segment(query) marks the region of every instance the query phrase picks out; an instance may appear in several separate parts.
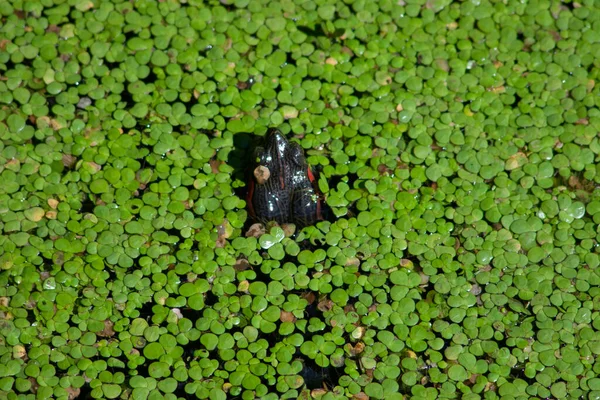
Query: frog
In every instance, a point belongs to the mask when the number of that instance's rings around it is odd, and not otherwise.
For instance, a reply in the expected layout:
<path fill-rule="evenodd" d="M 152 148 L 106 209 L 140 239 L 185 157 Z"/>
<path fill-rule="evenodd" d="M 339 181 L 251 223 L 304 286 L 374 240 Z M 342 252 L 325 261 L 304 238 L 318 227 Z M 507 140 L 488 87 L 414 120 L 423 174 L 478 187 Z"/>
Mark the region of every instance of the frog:
<path fill-rule="evenodd" d="M 265 224 L 271 221 L 275 221 L 279 224 L 292 223 L 300 227 L 312 225 L 322 219 L 320 194 L 317 189 L 315 175 L 306 160 L 304 152 L 300 145 L 287 139 L 277 128 L 270 128 L 261 142 L 253 149 L 253 161 L 250 166 L 247 200 L 249 214 L 255 221 Z"/>

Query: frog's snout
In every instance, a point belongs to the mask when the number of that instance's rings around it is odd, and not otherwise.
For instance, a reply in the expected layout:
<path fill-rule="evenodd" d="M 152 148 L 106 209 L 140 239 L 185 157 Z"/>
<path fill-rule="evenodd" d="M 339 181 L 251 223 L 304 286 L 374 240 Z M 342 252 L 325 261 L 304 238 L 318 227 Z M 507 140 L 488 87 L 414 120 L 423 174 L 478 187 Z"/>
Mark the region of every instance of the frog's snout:
<path fill-rule="evenodd" d="M 268 154 L 275 154 L 284 155 L 289 145 L 289 143 L 285 136 L 277 129 L 273 129 L 269 130 L 266 138 L 267 146 L 269 149 Z"/>

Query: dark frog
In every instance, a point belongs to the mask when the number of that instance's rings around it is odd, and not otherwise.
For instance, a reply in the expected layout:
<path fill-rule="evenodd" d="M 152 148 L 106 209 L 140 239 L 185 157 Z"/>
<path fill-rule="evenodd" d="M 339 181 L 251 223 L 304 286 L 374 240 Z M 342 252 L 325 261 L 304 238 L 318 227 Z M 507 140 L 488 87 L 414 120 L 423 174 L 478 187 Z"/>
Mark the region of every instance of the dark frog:
<path fill-rule="evenodd" d="M 320 200 L 317 191 L 314 186 L 315 178 L 305 159 L 303 149 L 296 143 L 290 142 L 276 129 L 269 130 L 262 143 L 254 149 L 253 161 L 247 199 L 250 214 L 255 220 L 265 223 L 271 221 L 275 221 L 280 224 L 285 223 L 293 223 L 301 227 L 311 225 L 321 218 L 320 213 Z"/>

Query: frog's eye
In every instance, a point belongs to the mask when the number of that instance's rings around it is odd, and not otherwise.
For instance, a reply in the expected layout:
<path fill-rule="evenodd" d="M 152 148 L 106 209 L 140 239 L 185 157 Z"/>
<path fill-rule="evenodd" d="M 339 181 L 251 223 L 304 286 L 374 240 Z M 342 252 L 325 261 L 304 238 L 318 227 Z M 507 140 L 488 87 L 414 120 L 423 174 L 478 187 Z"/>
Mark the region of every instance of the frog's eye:
<path fill-rule="evenodd" d="M 261 163 L 263 160 L 265 153 L 265 149 L 262 147 L 256 147 L 254 150 L 253 154 L 253 158 L 256 163 Z"/>

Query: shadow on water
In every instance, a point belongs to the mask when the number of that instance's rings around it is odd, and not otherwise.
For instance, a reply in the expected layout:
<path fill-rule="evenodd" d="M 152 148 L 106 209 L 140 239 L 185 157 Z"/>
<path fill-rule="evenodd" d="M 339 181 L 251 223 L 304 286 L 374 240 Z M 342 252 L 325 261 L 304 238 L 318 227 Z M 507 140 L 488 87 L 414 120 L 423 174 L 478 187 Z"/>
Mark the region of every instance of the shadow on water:
<path fill-rule="evenodd" d="M 318 366 L 313 360 L 306 358 L 302 359 L 303 368 L 300 372 L 306 386 L 310 390 L 321 388 L 333 388 L 339 384 L 339 379 L 344 373 L 344 368 L 336 368 L 332 366 L 324 367 Z"/>
<path fill-rule="evenodd" d="M 233 181 L 238 179 L 247 183 L 248 175 L 248 166 L 251 161 L 251 156 L 256 136 L 251 133 L 236 133 L 233 139 L 234 143 L 233 150 L 231 150 L 228 156 L 227 164 L 234 169 L 233 176 Z M 245 198 L 247 189 L 244 187 L 234 189 L 237 195 L 242 198 Z"/>
<path fill-rule="evenodd" d="M 322 24 L 316 24 L 313 28 L 306 26 L 297 26 L 298 31 L 299 31 L 305 34 L 310 37 L 314 37 L 327 36 L 324 30 L 323 29 Z"/>
<path fill-rule="evenodd" d="M 335 38 L 341 37 L 344 33 L 344 30 L 339 28 L 332 32 L 328 32 L 323 29 L 323 24 L 316 24 L 313 28 L 305 26 L 297 26 L 297 29 L 308 36 L 314 38 L 320 37 Z"/>
<path fill-rule="evenodd" d="M 252 162 L 252 156 L 253 150 L 256 144 L 257 138 L 254 134 L 242 132 L 235 134 L 233 139 L 234 143 L 233 149 L 228 156 L 227 164 L 233 168 L 232 180 L 245 182 L 246 183 L 242 186 L 234 188 L 235 195 L 241 199 L 246 200 L 248 189 L 248 184 L 250 177 L 250 172 L 248 167 Z M 247 232 L 254 221 L 249 216 L 243 227 L 243 233 Z"/>

